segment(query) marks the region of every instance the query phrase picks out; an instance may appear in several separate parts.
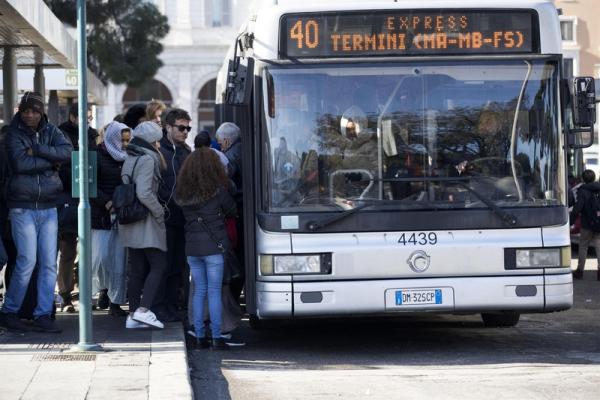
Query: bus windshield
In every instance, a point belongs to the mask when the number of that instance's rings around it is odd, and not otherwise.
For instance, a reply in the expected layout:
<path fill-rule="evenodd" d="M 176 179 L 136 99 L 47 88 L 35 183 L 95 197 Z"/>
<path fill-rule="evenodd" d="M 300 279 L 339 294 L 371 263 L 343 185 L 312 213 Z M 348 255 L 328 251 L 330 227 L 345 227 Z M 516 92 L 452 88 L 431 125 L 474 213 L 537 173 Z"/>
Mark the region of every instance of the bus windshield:
<path fill-rule="evenodd" d="M 372 209 L 449 209 L 486 207 L 481 196 L 500 207 L 518 207 L 560 205 L 564 203 L 564 177 L 562 142 L 559 132 L 558 63 L 556 59 L 537 59 L 368 64 L 339 64 L 291 66 L 271 65 L 263 69 L 264 129 L 263 185 L 268 212 L 312 212 L 350 209 L 361 203 L 373 203 Z"/>

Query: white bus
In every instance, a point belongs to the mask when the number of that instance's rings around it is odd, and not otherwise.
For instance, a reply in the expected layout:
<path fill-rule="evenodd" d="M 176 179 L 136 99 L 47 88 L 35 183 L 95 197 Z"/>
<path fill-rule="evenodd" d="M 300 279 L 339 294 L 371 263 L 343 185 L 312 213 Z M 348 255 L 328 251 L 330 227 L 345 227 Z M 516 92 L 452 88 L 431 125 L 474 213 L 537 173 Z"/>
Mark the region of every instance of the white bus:
<path fill-rule="evenodd" d="M 486 326 L 513 326 L 522 313 L 546 313 L 571 308 L 573 295 L 567 202 L 567 157 L 569 146 L 581 142 L 582 132 L 593 131 L 593 79 L 578 78 L 574 96 L 562 76 L 561 40 L 558 13 L 552 2 L 539 0 L 367 1 L 279 1 L 261 9 L 245 23 L 221 70 L 217 85 L 217 122 L 233 121 L 242 128 L 243 159 L 245 286 L 247 310 L 254 325 L 264 320 L 346 316 L 393 316 L 403 312 L 480 313 Z M 566 109 L 575 103 L 574 118 Z M 569 129 L 566 118 L 576 121 Z"/>

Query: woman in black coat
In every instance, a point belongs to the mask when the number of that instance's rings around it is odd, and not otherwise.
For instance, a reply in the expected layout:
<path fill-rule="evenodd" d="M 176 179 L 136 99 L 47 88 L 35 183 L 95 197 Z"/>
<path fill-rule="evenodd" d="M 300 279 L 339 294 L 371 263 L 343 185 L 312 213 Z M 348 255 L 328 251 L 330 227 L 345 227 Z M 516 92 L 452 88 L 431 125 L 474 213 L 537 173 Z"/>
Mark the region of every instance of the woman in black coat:
<path fill-rule="evenodd" d="M 101 291 L 99 302 L 107 296 L 110 303 L 109 314 L 116 316 L 126 316 L 126 312 L 119 307 L 126 302 L 126 255 L 124 247 L 120 243 L 117 227 L 111 216 L 112 210 L 112 197 L 116 187 L 121 184 L 121 171 L 124 161 L 127 157 L 125 146 L 131 138 L 131 130 L 127 125 L 114 121 L 106 127 L 103 143 L 98 148 L 98 168 L 97 197 L 91 200 L 92 250 L 93 292 Z"/>
<path fill-rule="evenodd" d="M 215 349 L 227 349 L 227 345 L 221 337 L 222 306 L 221 295 L 224 265 L 224 254 L 231 246 L 226 230 L 224 221 L 226 216 L 235 216 L 237 206 L 228 191 L 229 183 L 225 170 L 218 157 L 211 149 L 202 147 L 196 150 L 186 159 L 179 174 L 176 192 L 176 201 L 182 208 L 186 222 L 186 254 L 194 286 L 193 307 L 194 325 L 198 345 L 203 348 L 211 346 Z M 212 343 L 205 337 L 204 314 L 204 305 L 206 297 L 208 298 Z"/>

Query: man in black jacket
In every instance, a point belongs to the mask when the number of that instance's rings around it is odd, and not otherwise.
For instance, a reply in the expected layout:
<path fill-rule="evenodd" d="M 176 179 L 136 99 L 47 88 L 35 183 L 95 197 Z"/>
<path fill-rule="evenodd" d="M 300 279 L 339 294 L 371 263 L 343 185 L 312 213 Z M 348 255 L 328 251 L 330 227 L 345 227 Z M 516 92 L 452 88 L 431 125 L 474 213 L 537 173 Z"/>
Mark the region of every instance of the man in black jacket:
<path fill-rule="evenodd" d="M 69 312 L 74 312 L 71 295 L 74 288 L 73 280 L 75 261 L 77 254 L 77 215 L 78 199 L 72 197 L 72 185 L 71 158 L 61 165 L 59 173 L 63 186 L 63 192 L 59 199 L 58 206 L 59 234 L 58 244 L 60 255 L 58 263 L 58 276 L 57 281 L 59 293 L 62 298 L 64 309 Z M 73 103 L 69 110 L 69 119 L 58 127 L 71 143 L 76 152 L 79 148 L 78 103 Z M 88 127 L 88 147 L 91 151 L 96 150 L 96 141 L 99 133 L 93 128 Z M 87 119 L 91 122 L 92 112 L 88 110 Z M 103 303 L 100 298 L 99 304 Z"/>
<path fill-rule="evenodd" d="M 595 181 L 595 173 L 591 170 L 585 170 L 582 174 L 583 185 L 579 189 L 577 193 L 577 200 L 570 215 L 570 220 L 574 222 L 578 215 L 581 214 L 581 226 L 578 247 L 578 263 L 577 268 L 573 275 L 574 279 L 582 279 L 588 250 L 590 244 L 594 246 L 599 265 L 600 265 L 600 218 L 598 206 L 600 203 L 600 183 Z M 597 275 L 597 279 L 600 280 L 600 268 Z"/>
<path fill-rule="evenodd" d="M 59 129 L 49 123 L 44 112 L 44 98 L 36 92 L 26 92 L 21 99 L 18 112 L 12 119 L 6 141 L 6 150 L 11 172 L 7 193 L 7 201 L 13 236 L 17 249 L 18 256 L 13 274 L 10 281 L 2 311 L 2 321 L 9 330 L 24 331 L 24 325 L 17 316 L 27 290 L 32 273 L 37 264 L 38 271 L 37 290 L 37 304 L 33 313 L 35 329 L 46 332 L 60 332 L 51 319 L 56 281 L 57 232 L 58 228 L 56 204 L 62 189 L 62 184 L 58 173 L 59 165 L 70 160 L 72 145 Z"/>
<path fill-rule="evenodd" d="M 159 198 L 166 204 L 168 211 L 165 216 L 165 220 L 167 232 L 167 256 L 168 264 L 164 286 L 164 297 L 159 302 L 157 309 L 161 321 L 171 321 L 178 320 L 176 309 L 178 294 L 186 264 L 185 249 L 185 220 L 181 208 L 175 203 L 174 196 L 177 183 L 177 176 L 183 163 L 191 151 L 186 142 L 187 136 L 191 129 L 190 123 L 191 119 L 188 113 L 181 109 L 171 109 L 166 115 L 164 121 L 164 134 L 160 144 L 160 150 L 168 167 L 162 171 L 162 181 L 159 188 Z"/>

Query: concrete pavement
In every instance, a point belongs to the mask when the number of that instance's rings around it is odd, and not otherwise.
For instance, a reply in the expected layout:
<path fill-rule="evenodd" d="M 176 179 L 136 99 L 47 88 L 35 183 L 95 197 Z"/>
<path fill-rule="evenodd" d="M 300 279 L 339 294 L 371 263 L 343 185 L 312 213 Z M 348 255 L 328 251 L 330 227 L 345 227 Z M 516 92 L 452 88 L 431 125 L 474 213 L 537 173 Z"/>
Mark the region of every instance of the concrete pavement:
<path fill-rule="evenodd" d="M 0 400 L 22 399 L 49 400 L 59 399 L 63 400 L 124 399 L 130 400 L 145 399 L 191 399 L 193 395 L 189 381 L 187 359 L 183 327 L 181 323 L 166 324 L 165 330 L 125 330 L 125 318 L 114 318 L 98 310 L 93 315 L 94 339 L 105 351 L 97 353 L 78 353 L 69 351 L 78 340 L 78 315 L 58 313 L 56 322 L 64 331 L 60 334 L 29 332 L 21 335 L 8 332 L 0 328 Z"/>

